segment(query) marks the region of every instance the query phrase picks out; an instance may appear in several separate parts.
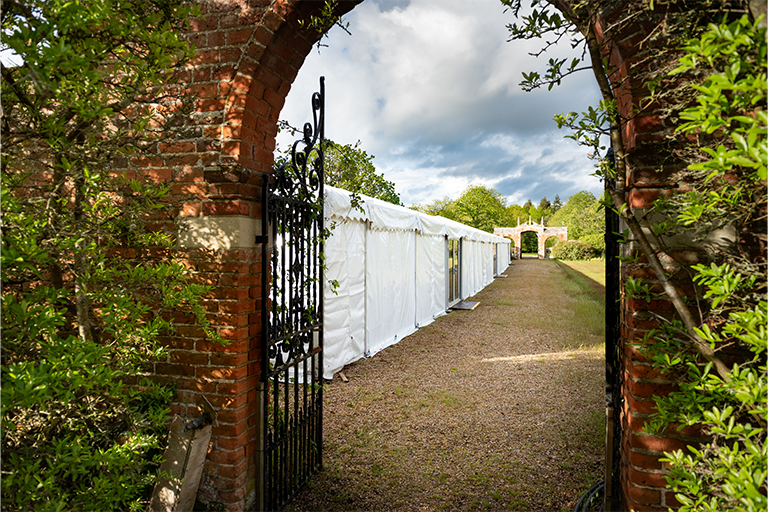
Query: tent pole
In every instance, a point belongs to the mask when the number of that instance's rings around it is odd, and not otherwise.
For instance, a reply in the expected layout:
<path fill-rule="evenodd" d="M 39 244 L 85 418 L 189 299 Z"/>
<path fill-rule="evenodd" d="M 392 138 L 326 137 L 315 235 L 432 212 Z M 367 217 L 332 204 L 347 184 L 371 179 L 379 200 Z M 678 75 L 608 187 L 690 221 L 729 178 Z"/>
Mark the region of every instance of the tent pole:
<path fill-rule="evenodd" d="M 449 252 L 450 248 L 450 243 L 448 240 L 448 236 L 446 233 L 445 238 L 444 254 L 445 256 L 445 281 L 446 285 L 445 292 L 445 306 L 444 310 L 447 310 L 450 300 L 450 279 L 451 277 Z"/>
<path fill-rule="evenodd" d="M 364 333 L 364 355 L 366 358 L 370 354 L 369 345 L 368 324 L 369 326 L 368 309 L 368 259 L 367 257 L 369 248 L 368 247 L 368 241 L 370 225 L 370 221 L 365 221 L 364 242 L 365 246 L 364 263 L 364 320 L 365 326 Z"/>
<path fill-rule="evenodd" d="M 459 254 L 458 258 L 459 270 L 459 280 L 458 278 L 459 285 L 458 296 L 460 300 L 464 300 L 463 285 L 463 280 L 464 266 L 463 262 L 464 256 L 463 252 L 464 246 L 464 238 L 462 237 L 459 242 Z"/>
<path fill-rule="evenodd" d="M 418 295 L 417 291 L 418 283 L 418 255 L 419 233 L 418 231 L 414 231 L 414 266 L 413 270 L 414 280 L 414 286 L 413 290 L 414 296 L 414 302 L 415 306 L 414 311 L 414 317 L 413 324 L 415 329 L 419 329 L 418 320 Z"/>

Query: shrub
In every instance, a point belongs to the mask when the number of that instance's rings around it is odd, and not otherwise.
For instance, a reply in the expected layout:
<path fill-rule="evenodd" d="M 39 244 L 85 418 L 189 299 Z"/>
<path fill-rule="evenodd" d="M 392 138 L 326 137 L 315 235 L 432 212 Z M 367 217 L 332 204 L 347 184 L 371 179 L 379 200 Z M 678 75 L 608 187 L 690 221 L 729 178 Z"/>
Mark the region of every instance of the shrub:
<path fill-rule="evenodd" d="M 151 157 L 158 144 L 174 139 L 194 99 L 169 90 L 163 98 L 159 89 L 192 55 L 192 49 L 179 35 L 192 11 L 179 0 L 97 0 L 65 2 L 34 0 L 3 4 L 3 48 L 16 52 L 19 64 L 3 64 L 0 91 L 3 136 L 0 183 L 2 210 L 2 368 L 1 408 L 2 504 L 3 511 L 80 511 L 141 510 L 155 480 L 172 390 L 142 378 L 153 360 L 163 355 L 160 339 L 171 327 L 171 319 L 205 323 L 205 312 L 199 301 L 208 288 L 187 282 L 184 265 L 174 258 L 175 237 L 159 228 L 149 232 L 148 222 L 171 221 L 170 186 L 130 179 L 118 172 L 140 157 Z M 155 112 L 148 100 L 169 106 Z M 162 253 L 162 261 L 147 257 Z"/>
<path fill-rule="evenodd" d="M 598 233 L 594 234 L 584 235 L 579 240 L 591 246 L 594 251 L 594 255 L 599 257 L 601 255 L 605 252 L 605 238 L 603 233 Z"/>
<path fill-rule="evenodd" d="M 551 253 L 553 258 L 564 260 L 588 260 L 594 257 L 594 249 L 588 244 L 578 240 L 571 240 L 569 241 L 561 242 L 554 246 Z"/>

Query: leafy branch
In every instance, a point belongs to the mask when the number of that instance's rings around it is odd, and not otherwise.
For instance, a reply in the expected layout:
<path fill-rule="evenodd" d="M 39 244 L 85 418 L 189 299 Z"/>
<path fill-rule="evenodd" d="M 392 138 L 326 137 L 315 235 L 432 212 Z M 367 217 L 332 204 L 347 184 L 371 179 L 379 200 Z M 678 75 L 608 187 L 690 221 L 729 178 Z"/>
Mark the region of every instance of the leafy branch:
<path fill-rule="evenodd" d="M 316 44 L 319 53 L 321 47 L 328 47 L 322 43 L 322 39 L 326 37 L 329 31 L 334 27 L 338 27 L 349 35 L 352 35 L 349 29 L 349 22 L 341 15 L 337 14 L 338 6 L 338 0 L 326 0 L 318 15 L 311 14 L 308 21 L 303 19 L 299 21 L 299 26 L 312 30 L 321 35 L 321 39 Z"/>
<path fill-rule="evenodd" d="M 597 175 L 616 185 L 607 188 L 612 206 L 628 226 L 624 241 L 636 243 L 641 255 L 654 272 L 654 282 L 630 278 L 624 282 L 625 297 L 651 301 L 665 299 L 673 303 L 677 317 L 646 311 L 658 323 L 637 346 L 654 365 L 679 383 L 679 390 L 656 398 L 656 411 L 646 430 L 654 434 L 674 426 L 680 429 L 696 425 L 712 440 L 702 446 L 666 454 L 663 460 L 670 463 L 669 487 L 675 491 L 682 511 L 763 510 L 768 503 L 765 491 L 768 456 L 765 421 L 768 386 L 765 382 L 768 314 L 765 252 L 766 154 L 766 32 L 744 14 L 744 3 L 682 2 L 684 6 L 663 1 L 663 20 L 643 39 L 634 74 L 620 81 L 604 59 L 624 23 L 650 23 L 655 14 L 653 3 L 645 8 L 628 3 L 617 16 L 618 22 L 602 30 L 607 39 L 599 45 L 594 29 L 596 19 L 585 9 L 568 11 L 570 19 L 585 36 L 594 74 L 603 96 L 600 106 L 582 114 L 556 115 L 558 126 L 571 128 L 570 138 L 593 149 L 592 157 L 599 160 Z M 656 200 L 652 208 L 632 210 L 627 203 L 628 168 L 621 126 L 629 120 L 618 115 L 615 91 L 629 86 L 635 100 L 633 116 L 649 113 L 677 126 L 675 133 L 656 146 L 669 152 L 676 165 L 686 165 L 671 178 L 683 189 Z M 697 245 L 708 264 L 686 265 L 685 261 L 675 261 L 666 241 L 682 239 Z M 683 294 L 670 277 L 681 268 L 689 275 L 693 293 Z M 720 7 L 727 22 L 701 23 Z M 612 150 L 603 155 L 600 137 L 608 134 Z M 535 75 L 524 75 L 528 83 L 539 86 L 545 84 Z"/>

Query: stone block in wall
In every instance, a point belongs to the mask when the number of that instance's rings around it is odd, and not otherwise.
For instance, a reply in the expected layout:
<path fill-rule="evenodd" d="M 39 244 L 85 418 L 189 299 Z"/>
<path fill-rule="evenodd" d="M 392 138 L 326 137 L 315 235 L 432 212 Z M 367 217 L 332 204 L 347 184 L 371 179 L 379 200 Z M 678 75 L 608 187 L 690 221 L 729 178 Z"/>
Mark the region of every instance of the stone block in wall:
<path fill-rule="evenodd" d="M 225 250 L 238 248 L 256 248 L 255 237 L 261 234 L 261 220 L 242 215 L 239 206 L 236 215 L 223 216 L 219 215 L 208 215 L 197 217 L 178 217 L 177 222 L 177 240 L 180 247 L 186 249 L 196 249 L 201 248 L 213 250 Z"/>

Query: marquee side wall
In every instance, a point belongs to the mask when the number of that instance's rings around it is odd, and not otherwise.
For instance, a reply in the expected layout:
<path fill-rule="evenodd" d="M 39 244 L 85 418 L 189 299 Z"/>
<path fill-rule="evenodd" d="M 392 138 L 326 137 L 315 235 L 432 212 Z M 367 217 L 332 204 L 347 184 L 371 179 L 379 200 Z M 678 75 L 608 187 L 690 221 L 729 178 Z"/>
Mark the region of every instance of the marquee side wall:
<path fill-rule="evenodd" d="M 350 206 L 347 192 L 327 186 L 326 199 L 326 216 L 328 224 L 333 226 L 332 234 L 326 243 L 326 276 L 324 306 L 324 378 L 330 379 L 347 364 L 376 353 L 396 343 L 445 313 L 447 306 L 447 241 L 449 237 L 461 237 L 463 246 L 462 263 L 462 298 L 470 297 L 492 282 L 498 268 L 505 269 L 510 260 L 501 258 L 494 269 L 494 247 L 504 247 L 498 252 L 509 254 L 509 241 L 439 217 L 425 218 L 418 212 L 361 196 L 363 212 Z"/>

